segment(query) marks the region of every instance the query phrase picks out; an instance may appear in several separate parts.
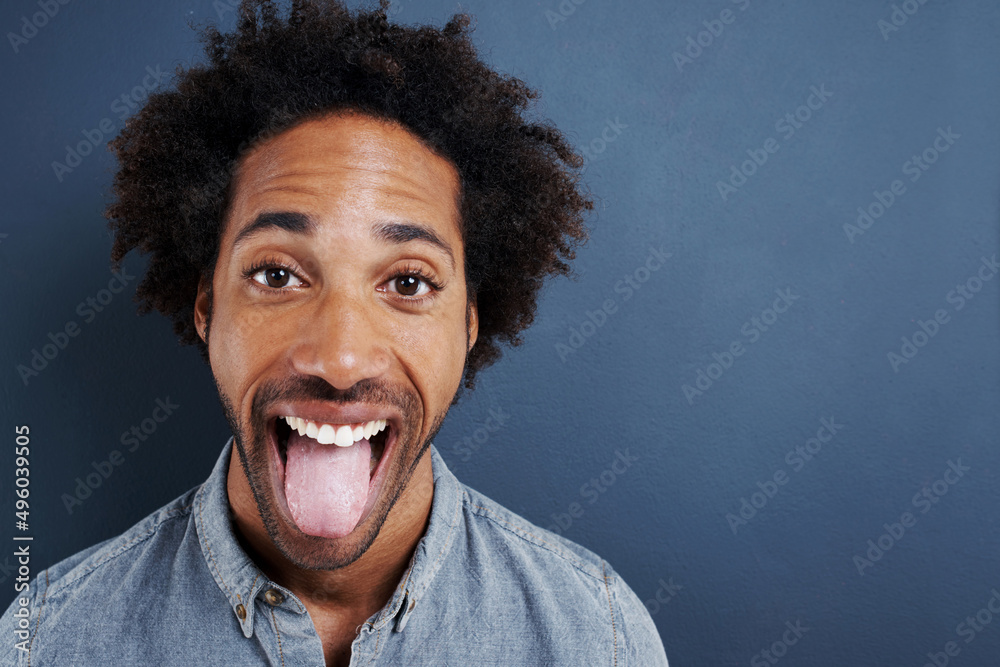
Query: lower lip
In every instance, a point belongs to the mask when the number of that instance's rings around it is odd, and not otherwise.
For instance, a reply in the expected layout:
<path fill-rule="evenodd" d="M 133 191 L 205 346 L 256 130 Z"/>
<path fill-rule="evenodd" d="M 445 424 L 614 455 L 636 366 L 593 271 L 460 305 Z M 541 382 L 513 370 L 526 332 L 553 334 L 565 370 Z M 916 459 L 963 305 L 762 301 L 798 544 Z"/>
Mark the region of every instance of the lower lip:
<path fill-rule="evenodd" d="M 374 506 L 376 501 L 380 494 L 387 472 L 389 458 L 394 449 L 397 433 L 396 428 L 391 428 L 384 447 L 383 452 L 369 479 L 368 496 L 355 530 L 367 519 Z M 284 490 L 285 474 L 285 467 L 280 454 L 276 436 L 276 429 L 273 424 L 268 430 L 268 439 L 270 443 L 271 455 L 275 464 L 273 468 L 275 480 L 274 486 L 280 510 L 287 522 L 298 527 L 291 516 Z"/>

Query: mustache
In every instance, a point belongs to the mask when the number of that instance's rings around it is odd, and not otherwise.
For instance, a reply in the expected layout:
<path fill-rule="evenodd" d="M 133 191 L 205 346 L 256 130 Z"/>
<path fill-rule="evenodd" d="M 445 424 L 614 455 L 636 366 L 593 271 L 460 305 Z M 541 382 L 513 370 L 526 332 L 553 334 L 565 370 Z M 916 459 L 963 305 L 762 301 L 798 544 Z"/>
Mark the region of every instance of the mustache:
<path fill-rule="evenodd" d="M 413 394 L 378 379 L 367 378 L 359 381 L 345 390 L 338 389 L 318 376 L 290 376 L 279 380 L 274 380 L 263 383 L 254 398 L 251 408 L 251 421 L 259 433 L 263 431 L 267 406 L 279 401 L 294 401 L 313 400 L 339 404 L 367 403 L 375 405 L 391 405 L 400 409 L 403 414 L 416 415 L 419 410 L 419 402 Z"/>

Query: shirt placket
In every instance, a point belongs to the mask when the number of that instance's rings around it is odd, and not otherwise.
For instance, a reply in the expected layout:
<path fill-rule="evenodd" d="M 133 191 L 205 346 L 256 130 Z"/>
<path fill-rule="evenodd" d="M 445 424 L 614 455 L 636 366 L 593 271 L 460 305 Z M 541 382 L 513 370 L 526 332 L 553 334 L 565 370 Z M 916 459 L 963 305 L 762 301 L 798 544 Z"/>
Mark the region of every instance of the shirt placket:
<path fill-rule="evenodd" d="M 321 666 L 325 664 L 322 643 L 309 616 L 301 602 L 287 589 L 265 580 L 252 591 L 255 617 L 253 633 L 272 665 L 316 665 Z"/>

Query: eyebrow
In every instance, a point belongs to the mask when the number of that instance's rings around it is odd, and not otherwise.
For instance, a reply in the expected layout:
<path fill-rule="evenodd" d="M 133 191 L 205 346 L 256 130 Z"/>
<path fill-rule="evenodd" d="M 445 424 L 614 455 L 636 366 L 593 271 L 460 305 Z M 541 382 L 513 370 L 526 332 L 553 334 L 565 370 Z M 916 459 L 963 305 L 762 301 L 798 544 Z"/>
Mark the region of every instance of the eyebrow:
<path fill-rule="evenodd" d="M 311 234 L 315 228 L 315 221 L 307 214 L 292 212 L 266 212 L 260 214 L 237 234 L 233 244 L 234 249 L 251 237 L 268 229 L 279 229 L 301 234 Z"/>
<path fill-rule="evenodd" d="M 415 222 L 408 221 L 376 223 L 370 232 L 375 239 L 397 245 L 415 241 L 428 243 L 442 250 L 447 256 L 451 269 L 455 270 L 455 261 L 452 249 L 438 234 L 429 227 Z M 233 245 L 234 249 L 255 235 L 269 229 L 278 229 L 299 234 L 312 234 L 316 227 L 316 221 L 307 214 L 295 212 L 266 212 L 260 214 L 237 234 Z"/>
<path fill-rule="evenodd" d="M 394 244 L 402 244 L 414 241 L 422 241 L 435 246 L 444 252 L 447 256 L 451 269 L 455 269 L 454 255 L 449 245 L 430 228 L 423 225 L 411 222 L 377 223 L 372 229 L 372 234 L 376 239 Z"/>

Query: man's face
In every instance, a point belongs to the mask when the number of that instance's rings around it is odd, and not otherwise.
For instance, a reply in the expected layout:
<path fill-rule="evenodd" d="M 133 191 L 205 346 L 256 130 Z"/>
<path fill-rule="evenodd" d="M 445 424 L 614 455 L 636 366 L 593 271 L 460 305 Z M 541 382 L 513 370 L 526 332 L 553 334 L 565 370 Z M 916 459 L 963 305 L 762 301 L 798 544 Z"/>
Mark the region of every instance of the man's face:
<path fill-rule="evenodd" d="M 372 544 L 396 499 L 407 499 L 406 484 L 439 427 L 461 381 L 466 356 L 477 336 L 477 313 L 467 302 L 458 200 L 460 179 L 451 163 L 428 150 L 408 130 L 360 115 L 340 114 L 304 122 L 258 145 L 242 159 L 236 174 L 211 288 L 200 286 L 195 321 L 207 342 L 211 366 L 248 481 L 268 535 L 285 557 L 301 567 L 331 569 L 352 563 Z"/>

